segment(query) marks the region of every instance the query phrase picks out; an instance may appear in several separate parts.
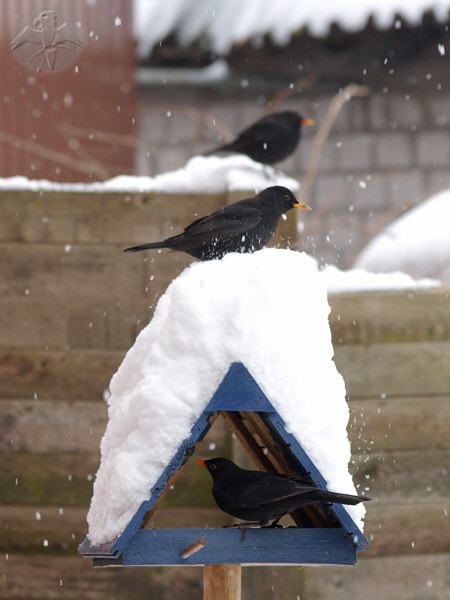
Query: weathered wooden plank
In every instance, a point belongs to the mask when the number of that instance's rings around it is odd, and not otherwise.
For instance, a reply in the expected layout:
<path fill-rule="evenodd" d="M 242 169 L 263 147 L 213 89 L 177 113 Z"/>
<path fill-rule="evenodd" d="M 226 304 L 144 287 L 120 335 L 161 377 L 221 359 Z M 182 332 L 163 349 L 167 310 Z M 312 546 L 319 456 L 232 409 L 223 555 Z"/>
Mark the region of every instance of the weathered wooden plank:
<path fill-rule="evenodd" d="M 123 358 L 124 352 L 109 352 L 89 350 L 79 351 L 45 351 L 13 350 L 1 349 L 0 354 L 0 397 L 7 399 L 19 398 L 28 399 L 36 397 L 46 399 L 83 400 L 102 400 L 104 392 L 108 387 L 111 378 L 117 369 Z"/>
<path fill-rule="evenodd" d="M 450 554 L 434 554 L 424 555 L 418 554 L 405 556 L 368 559 L 368 551 L 363 554 L 355 567 L 351 569 L 340 567 L 329 567 L 322 569 L 304 568 L 303 573 L 302 588 L 300 596 L 309 600 L 320 600 L 331 598 L 335 600 L 345 600 L 361 598 L 365 600 L 378 600 L 382 599 L 397 600 L 448 600 Z"/>
<path fill-rule="evenodd" d="M 330 321 L 334 344 L 373 344 L 412 341 L 447 341 L 450 337 L 450 285 L 422 290 L 408 290 L 335 294 L 328 296 L 331 308 Z"/>
<path fill-rule="evenodd" d="M 0 401 L 0 452 L 21 452 L 44 453 L 78 452 L 98 455 L 100 440 L 106 428 L 107 422 L 107 406 L 105 402 L 50 400 L 4 400 Z M 214 424 L 209 433 L 197 448 L 197 452 L 205 456 L 219 455 L 228 455 L 230 443 L 230 432 L 223 420 L 219 419 Z"/>
<path fill-rule="evenodd" d="M 338 369 L 342 374 L 346 383 L 348 396 L 353 399 L 389 397 L 414 395 L 427 397 L 435 395 L 450 396 L 450 379 L 449 375 L 450 355 L 450 341 L 446 342 L 424 342 L 337 346 L 335 350 L 335 361 Z"/>
<path fill-rule="evenodd" d="M 355 484 L 368 495 L 376 500 L 377 505 L 408 504 L 414 504 L 422 502 L 438 502 L 448 498 L 449 482 L 448 466 L 450 455 L 448 449 L 436 451 L 426 450 L 386 453 L 371 453 L 367 455 L 353 456 L 351 470 Z M 370 511 L 372 503 L 367 507 Z"/>
<path fill-rule="evenodd" d="M 105 402 L 76 401 L 70 402 L 63 400 L 0 400 L 0 452 L 62 453 L 75 452 L 88 453 L 98 455 L 100 440 L 106 428 L 107 416 L 107 406 Z M 2 460 L 9 460 L 5 456 Z"/>
<path fill-rule="evenodd" d="M 421 553 L 428 554 L 449 552 L 450 546 L 450 531 L 448 525 L 450 507 L 448 499 L 437 502 L 411 504 L 383 505 L 378 506 L 374 501 L 367 508 L 364 532 L 371 544 L 366 552 L 369 557 L 378 556 L 392 556 Z"/>
<path fill-rule="evenodd" d="M 348 429 L 354 454 L 361 452 L 393 451 L 413 449 L 450 449 L 450 438 L 448 434 L 450 427 L 450 396 L 431 397 L 423 396 L 399 398 L 377 398 L 369 400 L 353 400 L 349 401 L 350 411 L 350 416 Z"/>
<path fill-rule="evenodd" d="M 46 552 L 53 555 L 60 553 L 78 555 L 77 549 L 79 544 L 83 541 L 87 533 L 86 517 L 89 504 L 82 506 L 69 506 L 59 505 L 49 506 L 38 504 L 21 506 L 3 504 L 1 508 L 0 539 L 0 552 Z M 175 526 L 192 527 L 221 527 L 230 521 L 228 517 L 215 508 L 197 508 L 188 506 L 184 508 L 162 508 L 158 510 L 151 522 L 151 526 L 157 528 L 170 528 Z"/>
<path fill-rule="evenodd" d="M 68 299 L 66 295 L 51 296 L 44 298 L 36 296 L 6 296 L 0 299 L 0 328 L 2 332 L 0 347 L 11 349 L 43 350 L 90 349 L 126 351 L 134 342 L 137 335 L 150 320 L 159 294 L 163 292 L 162 286 L 158 286 L 158 293 L 150 281 L 149 294 L 140 296 L 141 280 L 136 277 L 136 285 L 128 289 L 135 291 L 126 298 L 118 299 L 122 292 L 111 294 L 111 289 L 101 289 L 103 296 L 99 297 L 99 290 L 93 287 L 85 296 L 73 295 Z"/>
<path fill-rule="evenodd" d="M 105 402 L 53 400 L 38 400 L 0 399 L 0 451 L 57 452 L 80 452 L 97 453 L 100 439 L 106 427 L 107 409 Z M 382 451 L 390 453 L 407 450 L 449 450 L 450 442 L 448 434 L 450 427 L 450 400 L 444 397 L 428 398 L 397 398 L 378 400 L 350 401 L 350 412 L 349 435 L 355 456 L 361 453 L 368 460 L 372 454 Z M 223 420 L 219 419 L 201 447 L 201 452 L 205 452 L 211 443 L 210 452 L 225 452 L 228 444 L 229 429 L 224 425 Z"/>
<path fill-rule="evenodd" d="M 89 244 L 110 243 L 128 246 L 173 234 L 173 230 L 181 229 L 198 216 L 214 211 L 227 203 L 227 194 L 190 194 L 176 195 L 156 193 L 138 193 L 52 192 L 48 191 L 40 192 L 12 190 L 0 190 L 0 240 L 5 242 L 40 243 L 44 242 L 59 243 L 84 243 Z"/>
<path fill-rule="evenodd" d="M 89 505 L 92 494 L 92 485 L 99 462 L 98 455 L 71 453 L 45 454 L 17 453 L 0 454 L 2 467 L 0 477 L 0 503 L 4 504 L 27 505 L 41 504 L 62 506 L 67 505 Z"/>
<path fill-rule="evenodd" d="M 93 569 L 91 560 L 84 560 L 79 557 L 47 556 L 45 550 L 38 555 L 4 554 L 0 555 L 0 572 L 2 576 L 0 586 L 0 599 L 5 600 L 92 600 L 103 600 L 110 598 L 145 600 L 152 598 L 160 600 L 172 600 L 177 597 L 186 600 L 197 600 L 201 599 L 202 567 L 185 568 L 147 569 L 132 568 L 122 569 Z"/>
<path fill-rule="evenodd" d="M 170 255 L 150 264 L 139 261 L 130 271 L 134 282 L 119 285 L 112 298 L 110 286 L 98 285 L 98 280 L 87 273 L 79 287 L 71 294 L 70 303 L 65 294 L 46 296 L 45 302 L 35 289 L 33 294 L 26 295 L 27 288 L 21 290 L 21 295 L 5 295 L 0 298 L 0 325 L 2 332 L 1 346 L 11 348 L 42 348 L 57 349 L 70 348 L 127 349 L 134 341 L 137 334 L 151 319 L 156 301 L 165 290 L 172 276 L 179 270 L 178 260 L 173 263 L 174 256 Z M 424 290 L 424 295 L 418 298 L 428 300 L 429 307 L 424 302 L 410 311 L 406 310 L 403 318 L 401 310 L 403 297 L 399 298 L 398 307 L 391 318 L 389 296 L 379 295 L 374 299 L 370 294 L 358 295 L 360 303 L 352 307 L 352 295 L 348 295 L 350 306 L 344 320 L 341 314 L 332 311 L 330 321 L 335 345 L 359 343 L 367 344 L 412 341 L 444 341 L 450 339 L 449 326 L 444 319 L 450 320 L 447 295 L 443 293 L 426 294 Z M 366 313 L 366 303 L 379 307 L 374 316 Z M 116 247 L 109 249 L 108 261 L 115 263 Z M 44 281 L 48 274 L 41 271 L 40 278 Z M 342 301 L 342 295 L 331 297 L 331 302 L 337 298 Z M 148 282 L 147 273 L 154 278 Z M 155 277 L 155 271 L 164 270 Z"/>
<path fill-rule="evenodd" d="M 372 545 L 363 553 L 371 556 L 395 556 L 408 554 L 448 552 L 450 545 L 450 539 L 448 531 L 448 515 L 450 508 L 446 499 L 434 502 L 417 502 L 390 504 L 373 502 L 367 505 L 365 533 Z M 38 552 L 42 550 L 53 552 L 75 552 L 77 546 L 84 538 L 87 532 L 86 516 L 88 508 L 88 503 L 83 506 L 46 505 L 37 503 L 33 506 L 2 505 L 2 519 L 0 541 L 0 552 Z M 186 506 L 182 508 L 159 508 L 153 515 L 148 527 L 160 529 L 179 527 L 220 527 L 230 522 L 230 518 L 214 506 L 204 507 Z M 45 547 L 43 539 L 47 540 Z"/>
<path fill-rule="evenodd" d="M 134 296 L 145 298 L 147 288 L 151 297 L 160 292 L 192 261 L 187 254 L 164 251 L 159 254 L 155 252 L 151 257 L 140 254 L 135 255 L 123 253 L 123 246 L 116 245 L 18 244 L 1 244 L 0 249 L 0 293 L 2 297 L 28 297 L 31 311 L 33 302 L 41 302 L 49 297 L 61 296 L 68 300 L 72 298 L 109 298 L 112 291 L 116 301 L 127 301 L 132 307 L 132 300 Z"/>
<path fill-rule="evenodd" d="M 0 461 L 2 468 L 0 475 L 0 504 L 33 505 L 37 503 L 46 506 L 89 505 L 92 494 L 92 486 L 100 459 L 97 454 L 73 453 L 63 453 L 49 454 L 18 452 L 0 453 Z M 189 461 L 185 466 L 180 476 L 169 490 L 161 505 L 167 507 L 201 507 L 214 505 L 211 490 L 211 483 L 202 470 L 194 461 Z M 200 449 L 198 456 L 211 456 L 204 446 Z"/>
<path fill-rule="evenodd" d="M 450 396 L 450 381 L 448 375 L 448 365 L 450 361 L 450 343 L 426 343 L 361 346 L 344 346 L 336 349 L 336 363 L 346 382 L 348 393 L 351 399 L 366 398 L 391 398 L 397 396 Z M 44 351 L 10 350 L 0 350 L 0 398 L 32 398 L 36 392 L 45 399 L 59 398 L 68 399 L 94 399 L 102 395 L 123 357 L 123 352 L 95 350 Z"/>

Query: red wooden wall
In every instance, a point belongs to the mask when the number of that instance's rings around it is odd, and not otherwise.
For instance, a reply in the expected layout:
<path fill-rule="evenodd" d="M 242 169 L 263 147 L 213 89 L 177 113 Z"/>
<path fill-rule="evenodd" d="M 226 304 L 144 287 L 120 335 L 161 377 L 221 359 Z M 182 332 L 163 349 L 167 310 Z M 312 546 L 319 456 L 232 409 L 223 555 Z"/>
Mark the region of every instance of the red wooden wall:
<path fill-rule="evenodd" d="M 85 181 L 102 180 L 120 173 L 132 173 L 134 169 L 134 154 L 132 146 L 124 144 L 121 136 L 133 134 L 136 105 L 134 74 L 135 64 L 134 41 L 132 37 L 132 2 L 127 0 L 2 0 L 0 10 L 0 177 L 23 175 L 31 178 L 58 181 Z M 40 60 L 33 60 L 28 67 L 19 61 L 19 53 L 27 57 L 42 46 L 29 44 L 15 50 L 11 49 L 11 41 L 27 23 L 33 25 L 33 19 L 43 11 L 54 9 L 58 16 L 57 25 L 67 23 L 72 25 L 78 39 L 84 46 L 80 54 L 60 47 L 56 49 L 55 71 L 50 72 L 46 63 L 41 74 L 37 72 Z M 74 64 L 63 70 L 64 62 L 71 55 L 77 56 Z"/>

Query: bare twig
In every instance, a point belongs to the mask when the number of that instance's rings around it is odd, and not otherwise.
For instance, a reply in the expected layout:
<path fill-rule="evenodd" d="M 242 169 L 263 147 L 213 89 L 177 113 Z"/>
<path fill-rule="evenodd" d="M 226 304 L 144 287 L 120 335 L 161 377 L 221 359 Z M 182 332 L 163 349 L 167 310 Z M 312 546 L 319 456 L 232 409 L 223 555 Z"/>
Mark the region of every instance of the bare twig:
<path fill-rule="evenodd" d="M 16 149 L 25 151 L 55 163 L 62 164 L 72 169 L 83 173 L 99 175 L 99 170 L 101 173 L 101 168 L 98 163 L 91 162 L 77 159 L 71 155 L 54 150 L 31 140 L 26 140 L 13 134 L 9 134 L 4 131 L 0 130 L 0 142 L 7 144 Z"/>
<path fill-rule="evenodd" d="M 354 97 L 364 97 L 368 95 L 370 91 L 368 87 L 355 84 L 350 84 L 340 92 L 336 94 L 330 104 L 324 119 L 314 139 L 307 166 L 306 173 L 302 189 L 302 202 L 309 203 L 314 182 L 316 177 L 322 149 L 339 114 L 344 104 Z"/>
<path fill-rule="evenodd" d="M 156 149 L 156 147 L 151 145 L 144 141 L 130 134 L 121 134 L 104 131 L 92 128 L 85 128 L 72 125 L 68 123 L 60 123 L 56 128 L 67 137 L 73 136 L 74 137 L 92 140 L 103 143 L 115 144 L 146 152 L 152 149 Z"/>
<path fill-rule="evenodd" d="M 308 77 L 303 77 L 298 80 L 294 83 L 278 91 L 272 99 L 268 101 L 264 114 L 269 114 L 275 110 L 278 106 L 280 104 L 298 92 L 309 86 L 317 80 L 316 76 L 312 75 Z"/>

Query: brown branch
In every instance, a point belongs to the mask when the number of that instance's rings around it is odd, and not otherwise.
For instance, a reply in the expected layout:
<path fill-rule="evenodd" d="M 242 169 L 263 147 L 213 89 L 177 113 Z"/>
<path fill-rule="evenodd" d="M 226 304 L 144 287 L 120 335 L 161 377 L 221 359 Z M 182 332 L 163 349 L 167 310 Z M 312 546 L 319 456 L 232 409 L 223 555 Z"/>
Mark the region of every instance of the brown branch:
<path fill-rule="evenodd" d="M 314 138 L 312 147 L 309 158 L 304 181 L 302 188 L 302 202 L 306 203 L 310 203 L 311 192 L 317 175 L 318 167 L 323 147 L 342 108 L 345 103 L 354 97 L 364 97 L 368 95 L 370 91 L 368 87 L 355 84 L 350 84 L 340 92 L 334 96 L 330 104 L 324 119 L 320 126 L 318 131 Z"/>
<path fill-rule="evenodd" d="M 130 134 L 121 134 L 104 131 L 92 128 L 85 128 L 72 125 L 68 123 L 60 123 L 56 128 L 67 137 L 73 136 L 75 137 L 92 140 L 102 143 L 116 144 L 145 152 L 158 148 Z"/>
<path fill-rule="evenodd" d="M 291 84 L 287 87 L 283 88 L 277 92 L 273 98 L 267 102 L 266 109 L 263 114 L 269 114 L 273 112 L 280 104 L 289 98 L 305 88 L 311 85 L 317 80 L 317 76 L 312 75 L 308 77 L 303 77 L 298 80 L 293 84 Z"/>
<path fill-rule="evenodd" d="M 97 175 L 101 169 L 97 164 L 83 160 L 79 160 L 72 156 L 63 152 L 54 150 L 31 140 L 27 140 L 0 130 L 0 142 L 7 144 L 18 150 L 22 150 L 55 163 L 62 164 L 76 171 L 89 174 L 93 173 Z"/>

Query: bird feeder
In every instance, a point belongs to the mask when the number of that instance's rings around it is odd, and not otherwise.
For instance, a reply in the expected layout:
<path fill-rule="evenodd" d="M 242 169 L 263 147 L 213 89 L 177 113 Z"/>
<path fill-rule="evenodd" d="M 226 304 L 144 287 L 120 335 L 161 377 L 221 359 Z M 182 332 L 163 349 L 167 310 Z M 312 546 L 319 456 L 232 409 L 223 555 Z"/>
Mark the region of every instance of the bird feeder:
<path fill-rule="evenodd" d="M 358 550 L 364 550 L 368 541 L 345 509 L 339 504 L 306 506 L 291 513 L 295 527 L 245 529 L 245 535 L 237 528 L 197 528 L 151 529 L 146 526 L 159 504 L 218 416 L 222 416 L 257 466 L 265 471 L 294 476 L 326 490 L 326 481 L 295 437 L 286 431 L 285 423 L 249 372 L 242 363 L 233 363 L 203 412 L 152 489 L 150 499 L 143 502 L 121 535 L 109 544 L 93 547 L 87 537 L 78 550 L 84 557 L 93 559 L 94 566 L 255 565 L 355 565 Z"/>

